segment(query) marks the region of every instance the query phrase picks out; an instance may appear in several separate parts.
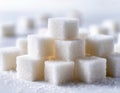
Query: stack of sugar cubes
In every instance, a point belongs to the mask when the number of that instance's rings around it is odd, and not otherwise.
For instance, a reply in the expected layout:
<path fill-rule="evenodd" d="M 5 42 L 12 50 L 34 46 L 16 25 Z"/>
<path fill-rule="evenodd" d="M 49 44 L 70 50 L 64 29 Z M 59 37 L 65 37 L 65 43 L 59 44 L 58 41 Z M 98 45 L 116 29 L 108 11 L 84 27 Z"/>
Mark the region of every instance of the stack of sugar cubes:
<path fill-rule="evenodd" d="M 102 80 L 106 77 L 106 59 L 98 57 L 93 56 L 89 57 L 85 57 L 85 39 L 81 38 L 78 39 L 77 37 L 79 29 L 79 22 L 77 19 L 71 18 L 73 19 L 63 18 L 50 18 L 48 22 L 48 31 L 50 31 L 52 35 L 52 37 L 48 37 L 37 35 L 29 35 L 27 39 L 28 47 L 28 55 L 24 55 L 20 56 L 17 57 L 17 73 L 20 78 L 28 80 L 44 80 L 53 84 L 55 84 L 57 85 L 76 80 L 79 80 L 87 83 L 91 83 L 95 81 Z"/>
<path fill-rule="evenodd" d="M 116 53 L 114 53 L 114 40 L 112 36 L 106 35 L 89 35 L 85 38 L 81 37 L 78 38 L 79 30 L 79 20 L 78 20 L 74 18 L 50 18 L 48 21 L 48 30 L 46 30 L 51 32 L 51 36 L 42 36 L 38 34 L 28 35 L 28 37 L 26 38 L 22 38 L 17 40 L 16 47 L 2 48 L 0 50 L 0 62 L 2 70 L 15 70 L 16 68 L 18 78 L 31 81 L 41 80 L 45 80 L 45 81 L 56 85 L 60 85 L 68 82 L 77 81 L 88 83 L 92 83 L 97 81 L 101 81 L 105 79 L 106 77 L 106 71 L 109 76 L 120 77 L 120 75 L 119 71 L 120 66 L 116 64 L 120 63 L 119 62 L 120 54 Z"/>
<path fill-rule="evenodd" d="M 99 25 L 93 24 L 95 25 L 90 25 L 89 30 L 90 34 L 93 35 L 100 34 L 105 35 L 109 35 L 113 36 L 115 41 L 117 41 L 120 30 L 120 27 L 118 22 L 113 20 L 109 20 L 111 19 L 107 20 L 106 20 L 102 22 L 103 23 Z"/>
<path fill-rule="evenodd" d="M 120 53 L 119 49 L 120 51 L 119 34 L 120 30 L 119 23 L 116 22 L 111 20 L 107 20 L 103 22 L 102 26 L 100 26 L 94 25 L 90 27 L 90 30 L 91 34 L 95 34 L 91 36 L 88 36 L 87 40 L 86 38 L 86 53 L 91 55 L 95 55 L 101 57 L 103 57 L 107 59 L 107 76 L 114 77 L 120 77 L 120 73 L 119 70 L 120 68 L 119 63 L 120 57 Z M 118 40 L 115 39 L 118 38 Z M 114 42 L 118 41 L 117 42 L 117 43 Z"/>

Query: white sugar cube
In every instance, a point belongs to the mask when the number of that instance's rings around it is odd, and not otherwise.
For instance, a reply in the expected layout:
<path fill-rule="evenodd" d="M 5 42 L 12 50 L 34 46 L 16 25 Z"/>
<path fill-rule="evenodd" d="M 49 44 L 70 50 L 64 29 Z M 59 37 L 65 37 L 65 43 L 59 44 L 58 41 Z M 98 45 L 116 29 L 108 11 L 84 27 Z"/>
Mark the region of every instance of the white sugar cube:
<path fill-rule="evenodd" d="M 95 25 L 91 25 L 89 29 L 91 35 L 101 34 L 105 35 L 109 35 L 110 34 L 109 30 L 108 30 L 105 28 L 101 26 Z"/>
<path fill-rule="evenodd" d="M 28 38 L 28 55 L 34 58 L 36 58 L 45 59 L 49 57 L 54 56 L 54 48 L 55 50 L 54 46 L 55 48 L 54 41 L 52 38 L 46 37 L 41 37 L 37 35 L 29 35 Z"/>
<path fill-rule="evenodd" d="M 35 23 L 33 18 L 23 17 L 22 17 L 20 18 L 19 19 L 17 23 L 17 33 L 20 34 L 26 34 L 30 32 L 31 30 L 32 32 L 35 27 Z"/>
<path fill-rule="evenodd" d="M 114 41 L 112 36 L 104 35 L 97 35 L 93 36 L 89 36 L 86 40 L 86 53 L 91 55 L 103 57 L 106 57 L 106 55 L 111 54 L 113 52 L 114 48 Z"/>
<path fill-rule="evenodd" d="M 44 78 L 44 61 L 42 61 L 38 59 L 34 59 L 32 58 L 27 55 L 21 55 L 23 56 L 19 56 L 15 59 L 17 59 L 17 66 L 16 71 L 17 69 L 17 74 L 18 78 L 24 79 L 30 81 L 43 80 Z"/>
<path fill-rule="evenodd" d="M 18 24 L 21 28 L 22 29 L 23 28 L 27 30 L 28 29 L 33 29 L 35 24 L 34 25 L 34 20 L 31 18 L 20 18 L 19 20 L 19 24 Z"/>
<path fill-rule="evenodd" d="M 57 85 L 61 85 L 61 84 L 73 81 L 74 71 L 74 62 L 70 61 L 66 62 L 68 61 L 46 61 L 45 64 L 45 81 L 46 81 L 53 84 Z"/>
<path fill-rule="evenodd" d="M 18 38 L 16 42 L 16 47 L 20 49 L 20 54 L 27 54 L 27 38 Z"/>
<path fill-rule="evenodd" d="M 71 18 L 50 18 L 48 21 L 48 29 L 51 33 L 55 39 L 68 39 L 66 40 L 71 39 L 76 39 L 78 33 L 79 27 L 79 21 L 77 19 Z"/>
<path fill-rule="evenodd" d="M 3 70 L 15 70 L 16 68 L 16 57 L 19 56 L 19 49 L 15 47 L 7 47 L 3 48 L 0 48 L 0 69 Z"/>
<path fill-rule="evenodd" d="M 120 32 L 120 28 L 119 24 L 115 21 L 111 20 L 105 20 L 102 25 L 104 27 L 108 29 L 111 33 L 112 34 L 114 34 Z"/>
<path fill-rule="evenodd" d="M 56 59 L 61 60 L 73 60 L 77 59 L 81 57 L 84 57 L 85 55 L 85 40 L 81 39 L 76 40 L 78 39 L 74 40 L 56 40 L 55 43 L 55 53 Z"/>
<path fill-rule="evenodd" d="M 40 17 L 40 26 L 47 26 L 48 22 L 48 19 L 52 16 L 50 14 L 44 13 L 45 14 L 41 14 Z"/>
<path fill-rule="evenodd" d="M 11 37 L 15 35 L 15 27 L 13 23 L 5 23 L 4 25 L 4 23 L 0 25 L 0 37 Z"/>
<path fill-rule="evenodd" d="M 89 83 L 93 83 L 97 81 L 100 81 L 106 78 L 106 59 L 93 56 L 91 57 L 87 57 L 77 60 L 76 64 L 75 62 L 75 66 L 76 70 L 75 68 L 75 74 L 77 79 L 82 82 Z"/>
<path fill-rule="evenodd" d="M 120 60 L 120 53 L 114 53 L 109 55 L 108 54 L 107 61 L 107 72 L 108 76 L 116 77 L 120 77 L 120 64 L 119 66 Z"/>

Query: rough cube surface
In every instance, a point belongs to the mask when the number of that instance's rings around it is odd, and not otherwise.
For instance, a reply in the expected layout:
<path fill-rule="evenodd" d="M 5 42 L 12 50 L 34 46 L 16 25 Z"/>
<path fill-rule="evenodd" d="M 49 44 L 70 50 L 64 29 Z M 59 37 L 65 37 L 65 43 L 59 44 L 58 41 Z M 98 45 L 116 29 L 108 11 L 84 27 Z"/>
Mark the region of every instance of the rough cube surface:
<path fill-rule="evenodd" d="M 0 69 L 3 70 L 15 70 L 16 68 L 16 57 L 19 56 L 19 49 L 15 47 L 7 47 L 3 48 L 0 48 Z"/>
<path fill-rule="evenodd" d="M 106 57 L 106 55 L 111 54 L 113 52 L 114 48 L 114 41 L 112 36 L 100 35 L 97 35 L 93 36 L 89 36 L 86 40 L 86 53 L 91 55 L 103 57 Z"/>
<path fill-rule="evenodd" d="M 84 57 L 85 55 L 85 41 L 83 39 L 79 39 L 77 40 L 56 40 L 55 43 L 55 53 L 56 59 L 61 60 L 73 60 L 77 59 L 81 57 Z"/>
<path fill-rule="evenodd" d="M 63 61 L 46 61 L 45 64 L 45 81 L 46 81 L 53 84 L 57 85 L 61 85 L 61 84 L 73 81 L 74 69 L 74 62 L 70 61 L 71 62 Z"/>
<path fill-rule="evenodd" d="M 48 29 L 51 33 L 55 39 L 76 39 L 79 29 L 79 20 L 72 18 L 68 19 L 70 18 L 50 18 L 48 21 Z"/>
<path fill-rule="evenodd" d="M 24 79 L 29 81 L 42 80 L 44 79 L 44 61 L 42 61 L 38 59 L 34 59 L 30 57 L 27 55 L 21 55 L 23 56 L 18 56 L 17 59 L 17 69 L 16 67 L 17 71 L 17 74 L 18 78 Z"/>
<path fill-rule="evenodd" d="M 75 65 L 75 69 L 76 67 L 75 72 L 76 78 L 80 81 L 87 83 L 93 83 L 93 82 L 102 80 L 106 78 L 106 59 L 92 56 L 93 57 L 86 57 L 77 61 Z"/>
<path fill-rule="evenodd" d="M 44 37 L 40 37 L 36 35 L 29 35 L 28 38 L 28 55 L 34 58 L 36 58 L 45 59 L 49 57 L 54 56 L 54 48 L 55 50 L 54 45 L 54 40 L 52 38 Z"/>
<path fill-rule="evenodd" d="M 20 53 L 23 54 L 27 54 L 27 38 L 18 38 L 16 42 L 16 47 L 20 49 Z"/>
<path fill-rule="evenodd" d="M 110 54 L 107 58 L 107 72 L 108 76 L 116 77 L 120 77 L 120 64 L 119 66 L 120 62 L 120 53 L 112 53 L 114 54 Z"/>

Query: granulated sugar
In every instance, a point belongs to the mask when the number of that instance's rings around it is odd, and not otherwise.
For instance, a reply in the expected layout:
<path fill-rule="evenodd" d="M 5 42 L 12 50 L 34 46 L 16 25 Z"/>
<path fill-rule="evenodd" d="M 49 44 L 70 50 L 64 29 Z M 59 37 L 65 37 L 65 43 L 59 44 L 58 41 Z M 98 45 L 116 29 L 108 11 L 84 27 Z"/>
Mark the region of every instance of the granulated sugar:
<path fill-rule="evenodd" d="M 0 71 L 0 80 L 1 84 L 0 87 L 0 91 L 7 93 L 7 92 L 12 93 L 24 93 L 22 92 L 27 93 L 119 93 L 120 89 L 120 78 L 111 78 L 107 77 L 107 79 L 100 82 L 96 82 L 93 84 L 76 83 L 71 83 L 60 86 L 55 86 L 51 84 L 49 84 L 43 81 L 31 82 L 19 79 L 16 78 L 16 72 L 12 71 L 6 72 L 2 71 L 1 73 Z"/>

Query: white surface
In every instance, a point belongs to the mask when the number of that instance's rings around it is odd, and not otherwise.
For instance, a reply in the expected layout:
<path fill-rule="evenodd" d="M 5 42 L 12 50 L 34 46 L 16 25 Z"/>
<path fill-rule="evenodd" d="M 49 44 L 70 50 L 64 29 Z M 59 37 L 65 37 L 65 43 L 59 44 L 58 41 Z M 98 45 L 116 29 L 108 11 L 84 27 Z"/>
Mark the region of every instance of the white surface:
<path fill-rule="evenodd" d="M 48 21 L 48 29 L 51 33 L 51 35 L 52 35 L 54 39 L 65 40 L 63 39 L 67 40 L 76 39 L 79 29 L 79 21 L 77 19 L 73 18 L 50 18 Z"/>
<path fill-rule="evenodd" d="M 56 59 L 61 60 L 75 60 L 81 57 L 84 57 L 85 55 L 85 40 L 81 39 L 77 39 L 79 40 L 55 40 L 55 55 Z"/>
<path fill-rule="evenodd" d="M 43 80 L 44 74 L 44 61 L 38 60 L 40 59 L 34 59 L 27 55 L 21 55 L 23 56 L 18 56 L 16 59 L 17 67 L 16 68 L 17 72 L 17 76 L 22 79 L 28 80 L 28 81 Z"/>
<path fill-rule="evenodd" d="M 52 84 L 56 85 L 60 85 L 68 82 L 73 81 L 74 75 L 74 62 L 72 61 L 67 61 L 69 62 L 63 61 L 45 61 L 45 72 L 44 70 L 45 74 L 45 81 L 46 81 Z"/>
<path fill-rule="evenodd" d="M 57 11 L 58 13 L 58 10 L 62 10 L 78 8 L 81 11 L 87 14 L 89 13 L 104 14 L 118 14 L 119 12 L 120 5 L 119 7 L 119 5 L 120 1 L 118 0 L 98 0 L 100 1 L 96 0 L 51 0 L 51 2 L 48 1 L 50 0 L 43 0 L 45 1 L 41 0 L 16 0 L 18 1 L 14 0 L 11 1 L 7 0 L 1 0 L 0 3 L 0 11 L 26 11 L 24 12 L 29 11 L 40 11 L 38 10 L 44 11 L 42 10 L 46 11 L 46 10 L 54 12 L 54 11 L 56 12 Z M 50 3 L 45 3 L 48 2 Z"/>
<path fill-rule="evenodd" d="M 54 56 L 54 48 L 55 50 L 54 45 L 54 39 L 47 37 L 41 37 L 38 35 L 29 35 L 27 41 L 28 39 L 28 55 L 33 58 L 38 58 L 43 59 L 43 60 L 48 58 L 49 57 Z M 34 41 L 34 45 L 33 43 Z"/>
<path fill-rule="evenodd" d="M 4 71 L 9 70 L 15 70 L 16 68 L 16 57 L 19 56 L 20 51 L 19 50 L 18 48 L 14 47 L 7 47 L 5 48 L 0 48 L 0 69 Z"/>
<path fill-rule="evenodd" d="M 112 53 L 114 49 L 114 41 L 112 36 L 102 35 L 95 35 L 93 36 L 89 36 L 86 40 L 86 53 L 92 55 L 101 57 L 105 57 L 107 55 Z"/>
<path fill-rule="evenodd" d="M 16 41 L 16 46 L 19 50 L 20 48 L 20 54 L 27 54 L 27 38 L 18 38 Z"/>
<path fill-rule="evenodd" d="M 61 86 L 55 86 L 42 81 L 43 82 L 32 82 L 21 80 L 16 78 L 16 73 L 14 72 L 0 72 L 0 92 L 3 93 L 9 93 L 7 92 L 12 93 L 119 93 L 120 91 L 120 78 L 108 78 L 102 82 L 97 82 L 93 84 L 89 84 L 77 83 L 71 83 Z"/>
<path fill-rule="evenodd" d="M 87 83 L 92 83 L 96 81 L 100 81 L 104 79 L 105 77 L 106 79 L 106 59 L 98 57 L 93 56 L 91 57 L 86 57 L 82 59 L 82 58 L 77 61 L 76 64 L 76 75 L 79 80 Z"/>

